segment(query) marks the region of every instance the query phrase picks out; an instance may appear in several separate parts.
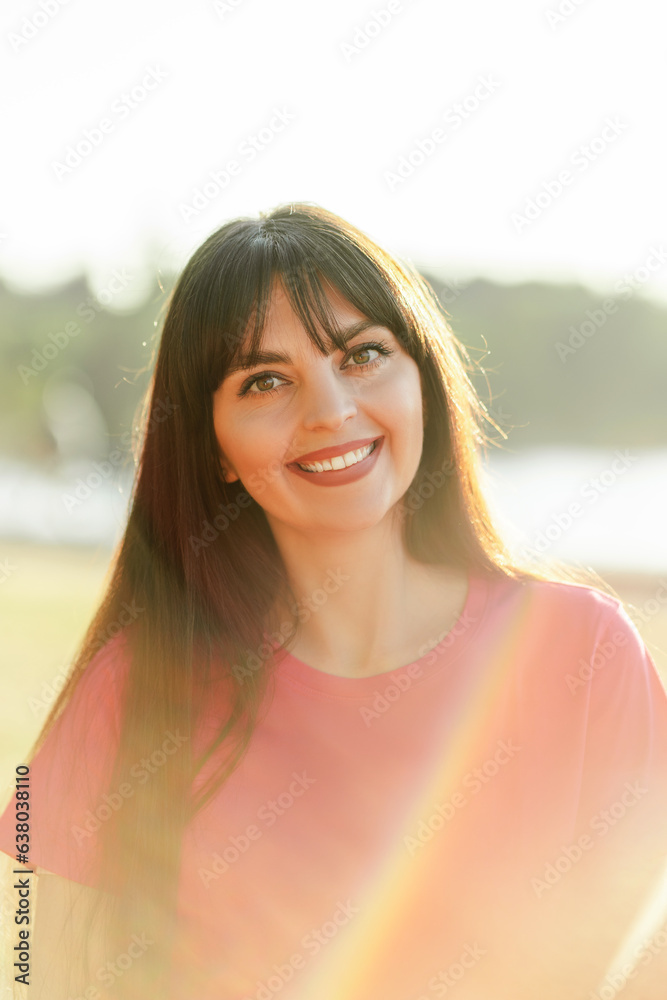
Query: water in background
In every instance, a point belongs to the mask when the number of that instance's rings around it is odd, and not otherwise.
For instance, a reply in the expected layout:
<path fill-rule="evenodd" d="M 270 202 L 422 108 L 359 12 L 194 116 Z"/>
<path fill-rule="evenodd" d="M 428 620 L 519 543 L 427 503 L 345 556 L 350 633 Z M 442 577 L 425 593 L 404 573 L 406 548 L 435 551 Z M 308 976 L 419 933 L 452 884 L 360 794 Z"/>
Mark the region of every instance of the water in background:
<path fill-rule="evenodd" d="M 622 570 L 662 574 L 667 568 L 667 449 L 618 449 L 609 451 L 552 447 L 527 450 L 514 455 L 494 453 L 485 469 L 488 492 L 494 512 L 518 548 L 592 566 L 599 571 Z"/>
<path fill-rule="evenodd" d="M 667 572 L 667 449 L 640 450 L 632 449 L 602 450 L 565 447 L 543 447 L 515 453 L 493 451 L 485 466 L 485 482 L 492 509 L 516 548 L 583 563 L 599 570 L 622 570 L 651 573 Z M 57 474 L 49 474 L 24 464 L 0 460 L 0 537 L 48 543 L 113 546 L 122 534 L 131 486 L 130 480 L 107 463 L 69 465 Z"/>

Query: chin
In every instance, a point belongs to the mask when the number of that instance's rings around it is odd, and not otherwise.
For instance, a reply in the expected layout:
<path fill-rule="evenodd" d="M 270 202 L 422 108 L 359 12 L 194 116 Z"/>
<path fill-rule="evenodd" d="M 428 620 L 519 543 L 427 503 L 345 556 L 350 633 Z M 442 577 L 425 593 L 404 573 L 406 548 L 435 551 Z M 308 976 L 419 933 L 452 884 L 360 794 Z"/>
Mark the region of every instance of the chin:
<path fill-rule="evenodd" d="M 363 511 L 359 510 L 352 510 L 344 511 L 342 503 L 339 508 L 332 517 L 324 519 L 313 519 L 308 522 L 308 530 L 314 531 L 352 533 L 376 528 L 386 521 L 393 508 L 383 506 L 381 510 L 376 508 Z M 302 528 L 306 525 L 302 523 Z"/>

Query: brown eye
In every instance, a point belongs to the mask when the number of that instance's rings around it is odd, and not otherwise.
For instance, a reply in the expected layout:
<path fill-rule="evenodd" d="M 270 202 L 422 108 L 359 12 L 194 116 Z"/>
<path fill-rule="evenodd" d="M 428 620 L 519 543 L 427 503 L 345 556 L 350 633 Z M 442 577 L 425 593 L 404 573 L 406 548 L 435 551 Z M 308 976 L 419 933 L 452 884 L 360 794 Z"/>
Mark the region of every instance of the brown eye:
<path fill-rule="evenodd" d="M 270 375 L 266 375 L 257 379 L 254 384 L 260 391 L 273 388 L 273 386 L 266 384 L 273 381 L 275 377 Z"/>
<path fill-rule="evenodd" d="M 372 349 L 365 347 L 366 348 L 361 348 L 354 352 L 352 356 L 353 358 L 358 360 L 360 364 L 367 363 L 369 359 L 368 357 Z M 365 355 L 366 357 L 359 360 L 358 357 L 360 355 Z"/>
<path fill-rule="evenodd" d="M 350 360 L 346 366 L 347 368 L 351 369 L 355 368 L 359 371 L 365 371 L 383 364 L 386 358 L 394 353 L 387 345 L 381 342 L 372 342 L 360 346 L 352 350 L 348 356 Z"/>
<path fill-rule="evenodd" d="M 281 376 L 268 372 L 264 372 L 254 376 L 244 382 L 237 394 L 241 397 L 257 395 L 268 395 L 279 390 L 280 385 L 268 384 L 284 381 Z"/>

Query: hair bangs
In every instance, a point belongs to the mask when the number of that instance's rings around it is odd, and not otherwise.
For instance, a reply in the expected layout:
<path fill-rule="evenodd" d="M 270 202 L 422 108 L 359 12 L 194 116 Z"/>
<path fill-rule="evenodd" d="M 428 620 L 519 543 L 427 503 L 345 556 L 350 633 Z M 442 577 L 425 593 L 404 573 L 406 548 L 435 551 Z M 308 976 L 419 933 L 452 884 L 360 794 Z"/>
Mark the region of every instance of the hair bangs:
<path fill-rule="evenodd" d="M 254 366 L 261 346 L 273 291 L 279 282 L 314 346 L 323 354 L 346 347 L 344 332 L 336 318 L 329 299 L 332 288 L 369 319 L 391 330 L 413 357 L 419 357 L 421 345 L 413 311 L 406 306 L 404 290 L 397 287 L 397 276 L 392 274 L 353 240 L 341 238 L 340 232 L 324 227 L 285 225 L 280 218 L 246 221 L 246 229 L 220 243 L 217 255 L 212 247 L 216 271 L 225 278 L 210 283 L 203 324 L 207 343 L 206 374 L 209 391 L 215 392 L 232 365 Z M 220 231 L 210 239 L 222 236 Z"/>

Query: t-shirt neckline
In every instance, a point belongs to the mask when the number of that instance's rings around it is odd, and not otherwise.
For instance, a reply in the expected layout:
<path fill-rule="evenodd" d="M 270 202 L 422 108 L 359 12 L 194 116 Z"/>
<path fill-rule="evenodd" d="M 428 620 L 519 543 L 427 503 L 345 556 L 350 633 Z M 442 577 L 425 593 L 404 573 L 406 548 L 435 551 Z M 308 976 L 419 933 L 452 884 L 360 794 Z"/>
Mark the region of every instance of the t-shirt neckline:
<path fill-rule="evenodd" d="M 445 635 L 438 638 L 438 644 L 428 650 L 419 658 L 411 663 L 374 675 L 359 677 L 347 677 L 328 673 L 315 668 L 299 659 L 288 651 L 276 652 L 275 676 L 277 681 L 285 681 L 291 686 L 322 694 L 348 698 L 363 698 L 374 695 L 378 688 L 391 683 L 397 675 L 405 674 L 410 668 L 420 679 L 437 672 L 458 658 L 480 628 L 488 596 L 488 581 L 482 575 L 469 571 L 467 595 L 460 615 Z"/>

